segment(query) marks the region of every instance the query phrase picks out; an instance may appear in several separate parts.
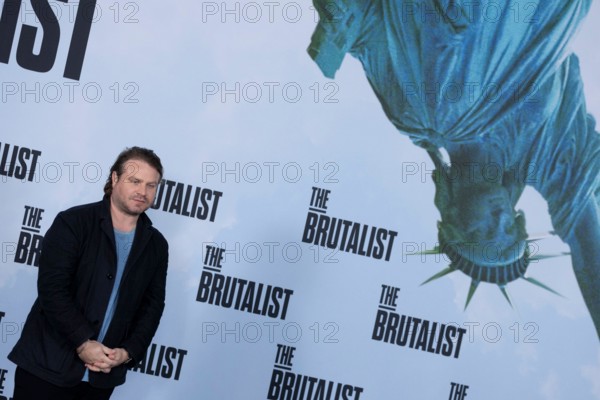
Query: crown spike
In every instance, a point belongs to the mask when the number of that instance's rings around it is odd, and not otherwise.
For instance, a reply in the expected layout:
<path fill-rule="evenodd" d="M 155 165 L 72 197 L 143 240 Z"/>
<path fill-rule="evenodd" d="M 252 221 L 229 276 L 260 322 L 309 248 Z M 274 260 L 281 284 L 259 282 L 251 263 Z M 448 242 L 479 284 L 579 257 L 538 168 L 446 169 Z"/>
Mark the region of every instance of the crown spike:
<path fill-rule="evenodd" d="M 432 276 L 421 284 L 420 286 L 442 277 L 450 273 L 455 271 L 457 269 L 453 268 L 450 264 L 450 266 Z"/>
<path fill-rule="evenodd" d="M 504 285 L 498 285 L 498 286 L 500 290 L 511 307 L 512 308 L 514 308 L 509 295 L 506 289 L 506 286 Z"/>
<path fill-rule="evenodd" d="M 418 255 L 437 255 L 442 254 L 442 251 L 441 251 L 439 246 L 437 246 L 433 248 L 433 249 L 421 251 L 419 252 L 409 253 L 405 254 L 409 256 Z"/>
<path fill-rule="evenodd" d="M 480 282 L 475 280 L 472 280 L 471 283 L 467 297 L 465 305 L 464 310 L 466 310 L 478 286 Z"/>
<path fill-rule="evenodd" d="M 533 256 L 528 259 L 531 261 L 536 261 L 553 258 L 565 256 L 572 254 L 569 252 L 562 252 L 559 254 L 541 254 Z"/>
<path fill-rule="evenodd" d="M 526 242 L 532 242 L 544 239 L 549 238 L 556 235 L 556 231 L 549 231 L 547 232 L 531 234 L 526 240 Z"/>
<path fill-rule="evenodd" d="M 529 277 L 523 277 L 525 280 L 533 284 L 549 291 L 559 296 L 565 298 L 560 293 L 554 290 L 537 280 L 533 278 Z"/>

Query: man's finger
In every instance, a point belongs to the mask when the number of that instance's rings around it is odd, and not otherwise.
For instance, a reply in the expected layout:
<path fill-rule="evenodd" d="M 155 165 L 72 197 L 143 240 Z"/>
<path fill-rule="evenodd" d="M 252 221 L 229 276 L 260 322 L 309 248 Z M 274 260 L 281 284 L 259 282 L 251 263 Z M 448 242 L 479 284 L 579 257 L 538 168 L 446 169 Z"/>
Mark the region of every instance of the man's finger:
<path fill-rule="evenodd" d="M 85 364 L 86 367 L 90 370 L 96 372 L 100 372 L 100 369 L 97 367 L 91 364 Z"/>

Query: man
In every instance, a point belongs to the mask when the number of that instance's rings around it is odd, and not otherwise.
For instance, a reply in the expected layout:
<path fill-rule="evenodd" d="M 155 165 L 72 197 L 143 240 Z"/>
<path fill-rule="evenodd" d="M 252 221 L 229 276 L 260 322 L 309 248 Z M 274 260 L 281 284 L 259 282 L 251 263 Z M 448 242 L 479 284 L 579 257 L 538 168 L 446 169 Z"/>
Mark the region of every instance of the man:
<path fill-rule="evenodd" d="M 527 184 L 534 188 L 546 199 L 555 233 L 570 246 L 575 275 L 599 336 L 600 330 L 600 136 L 595 129 L 595 121 L 587 112 L 577 57 L 569 51 L 570 41 L 590 8 L 591 0 L 556 2 L 533 0 L 525 3 L 512 0 L 461 2 L 450 0 L 401 1 L 397 0 L 313 0 L 321 17 L 308 50 L 325 75 L 333 78 L 347 52 L 358 59 L 386 115 L 396 128 L 429 153 L 436 166 L 436 203 L 442 218 L 439 227 L 439 250 L 449 256 L 452 264 L 429 280 L 459 270 L 472 277 L 467 306 L 480 282 L 495 283 L 510 302 L 505 286 L 520 277 L 540 286 L 544 285 L 524 275 L 530 259 L 523 213 L 513 210 Z"/>
<path fill-rule="evenodd" d="M 101 202 L 78 206 L 59 213 L 44 238 L 39 266 L 38 285 L 38 296 L 28 316 L 20 338 L 8 358 L 16 364 L 14 400 L 96 400 L 109 399 L 115 386 L 124 383 L 128 363 L 142 359 L 159 324 L 164 307 L 168 252 L 168 244 L 160 232 L 153 227 L 145 212 L 153 202 L 157 186 L 162 179 L 163 169 L 160 159 L 152 150 L 138 147 L 123 150 L 113 165 L 104 188 L 105 196 Z"/>

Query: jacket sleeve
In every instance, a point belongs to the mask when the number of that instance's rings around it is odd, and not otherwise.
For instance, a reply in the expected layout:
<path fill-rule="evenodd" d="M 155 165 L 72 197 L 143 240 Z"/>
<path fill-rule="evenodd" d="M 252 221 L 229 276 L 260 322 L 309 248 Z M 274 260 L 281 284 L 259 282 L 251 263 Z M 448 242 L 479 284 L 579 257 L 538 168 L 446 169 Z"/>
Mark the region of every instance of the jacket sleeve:
<path fill-rule="evenodd" d="M 143 358 L 158 327 L 165 305 L 166 280 L 168 263 L 168 245 L 165 239 L 161 237 L 159 255 L 159 260 L 153 277 L 145 291 L 142 300 L 141 305 L 137 311 L 131 329 L 131 333 L 121 346 L 127 350 L 131 358 L 136 362 Z"/>
<path fill-rule="evenodd" d="M 82 236 L 76 232 L 72 224 L 68 223 L 63 213 L 59 213 L 44 237 L 40 259 L 37 285 L 38 289 L 38 296 L 42 311 L 48 322 L 62 335 L 68 340 L 74 349 L 94 335 L 94 331 L 75 303 L 75 296 L 74 289 Z"/>

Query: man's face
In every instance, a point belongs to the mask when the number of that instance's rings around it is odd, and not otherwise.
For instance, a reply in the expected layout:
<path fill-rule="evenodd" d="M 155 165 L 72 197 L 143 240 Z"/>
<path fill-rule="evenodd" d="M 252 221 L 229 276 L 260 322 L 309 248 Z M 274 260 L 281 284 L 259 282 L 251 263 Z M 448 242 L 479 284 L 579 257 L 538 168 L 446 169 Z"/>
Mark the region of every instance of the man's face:
<path fill-rule="evenodd" d="M 112 175 L 112 189 L 111 201 L 114 206 L 123 213 L 133 216 L 137 216 L 146 210 L 152 205 L 160 178 L 158 171 L 144 161 L 133 159 L 125 162 L 122 174 L 119 177 L 115 171 Z"/>

